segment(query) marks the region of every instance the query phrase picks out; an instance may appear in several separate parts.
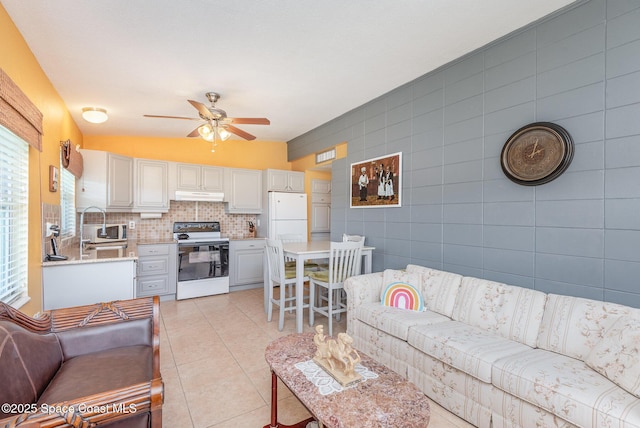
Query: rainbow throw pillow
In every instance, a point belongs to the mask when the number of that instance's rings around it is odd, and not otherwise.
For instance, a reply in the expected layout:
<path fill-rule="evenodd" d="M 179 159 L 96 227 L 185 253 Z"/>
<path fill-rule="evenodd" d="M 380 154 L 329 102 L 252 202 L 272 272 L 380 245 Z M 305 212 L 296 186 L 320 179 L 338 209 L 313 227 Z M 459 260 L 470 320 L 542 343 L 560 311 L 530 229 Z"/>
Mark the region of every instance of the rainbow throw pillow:
<path fill-rule="evenodd" d="M 385 277 L 390 281 L 385 281 L 386 287 L 381 296 L 381 301 L 382 305 L 397 308 L 422 312 L 424 309 L 424 300 L 419 290 L 406 279 L 414 279 L 412 275 L 401 274 L 397 271 L 393 272 L 394 273 L 385 271 Z"/>

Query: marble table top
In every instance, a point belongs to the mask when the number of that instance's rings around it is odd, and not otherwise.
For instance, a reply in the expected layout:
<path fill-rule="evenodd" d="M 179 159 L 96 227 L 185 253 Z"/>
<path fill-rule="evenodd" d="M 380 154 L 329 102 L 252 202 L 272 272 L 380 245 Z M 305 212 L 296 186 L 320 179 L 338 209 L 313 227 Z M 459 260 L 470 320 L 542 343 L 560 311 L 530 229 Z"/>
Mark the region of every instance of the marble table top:
<path fill-rule="evenodd" d="M 369 379 L 345 390 L 321 396 L 317 387 L 307 380 L 304 374 L 293 365 L 297 363 L 310 360 L 317 349 L 313 341 L 313 332 L 303 334 L 292 334 L 277 339 L 268 345 L 265 351 L 265 358 L 271 369 L 291 391 L 324 426 L 330 428 L 345 428 L 354 427 L 363 428 L 384 427 L 423 428 L 428 426 L 430 411 L 427 398 L 419 388 L 388 368 L 361 353 L 361 365 L 378 374 L 377 379 Z"/>

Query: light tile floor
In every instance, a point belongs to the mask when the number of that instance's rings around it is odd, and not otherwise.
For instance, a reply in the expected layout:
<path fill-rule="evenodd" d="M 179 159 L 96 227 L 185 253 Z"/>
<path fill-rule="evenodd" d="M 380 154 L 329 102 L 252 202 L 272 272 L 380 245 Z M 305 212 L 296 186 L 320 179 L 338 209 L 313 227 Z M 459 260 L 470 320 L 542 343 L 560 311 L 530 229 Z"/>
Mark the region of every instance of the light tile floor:
<path fill-rule="evenodd" d="M 281 333 L 277 330 L 278 316 L 276 311 L 271 322 L 267 322 L 263 307 L 263 289 L 254 289 L 221 295 L 178 301 L 161 302 L 161 370 L 165 386 L 165 399 L 163 409 L 163 426 L 167 428 L 259 428 L 269 423 L 271 378 L 268 366 L 264 359 L 264 350 L 268 343 L 280 336 L 295 332 L 295 315 L 286 313 L 284 329 Z M 281 382 L 278 386 L 278 411 L 280 422 L 290 425 L 309 416 L 308 412 Z M 428 428 L 472 427 L 465 422 L 431 401 L 431 421 Z M 339 322 L 334 321 L 334 336 L 346 330 L 346 316 Z M 326 332 L 326 317 L 316 316 L 316 323 L 324 323 Z M 312 331 L 305 311 L 305 331 Z"/>

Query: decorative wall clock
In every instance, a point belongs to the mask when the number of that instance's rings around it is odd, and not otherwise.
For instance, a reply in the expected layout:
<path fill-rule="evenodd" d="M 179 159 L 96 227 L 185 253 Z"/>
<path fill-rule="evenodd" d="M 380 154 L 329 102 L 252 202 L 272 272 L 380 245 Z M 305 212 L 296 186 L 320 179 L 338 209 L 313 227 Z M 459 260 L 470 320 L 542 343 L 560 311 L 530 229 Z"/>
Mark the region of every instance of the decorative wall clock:
<path fill-rule="evenodd" d="M 548 122 L 537 122 L 522 127 L 509 137 L 502 150 L 501 157 L 501 167 L 507 177 L 518 184 L 530 186 L 539 185 L 552 181 L 563 173 L 572 161 L 574 150 L 574 145 L 571 137 L 567 131 L 559 125 Z"/>

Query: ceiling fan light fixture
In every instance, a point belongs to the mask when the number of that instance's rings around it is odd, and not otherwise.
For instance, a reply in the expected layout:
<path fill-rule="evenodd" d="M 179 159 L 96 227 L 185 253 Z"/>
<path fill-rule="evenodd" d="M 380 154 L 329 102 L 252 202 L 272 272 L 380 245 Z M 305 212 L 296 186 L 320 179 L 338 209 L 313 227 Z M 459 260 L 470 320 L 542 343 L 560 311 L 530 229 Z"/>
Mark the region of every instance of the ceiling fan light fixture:
<path fill-rule="evenodd" d="M 219 136 L 222 141 L 225 141 L 230 138 L 231 134 L 225 129 L 221 127 L 217 127 L 218 136 Z"/>
<path fill-rule="evenodd" d="M 106 110 L 102 108 L 92 107 L 86 107 L 82 109 L 82 115 L 83 119 L 91 123 L 98 124 L 102 123 L 108 120 L 108 116 Z"/>
<path fill-rule="evenodd" d="M 202 138 L 207 141 L 212 142 L 214 141 L 215 135 L 213 128 L 209 123 L 206 123 L 198 127 L 198 132 L 201 137 Z"/>

